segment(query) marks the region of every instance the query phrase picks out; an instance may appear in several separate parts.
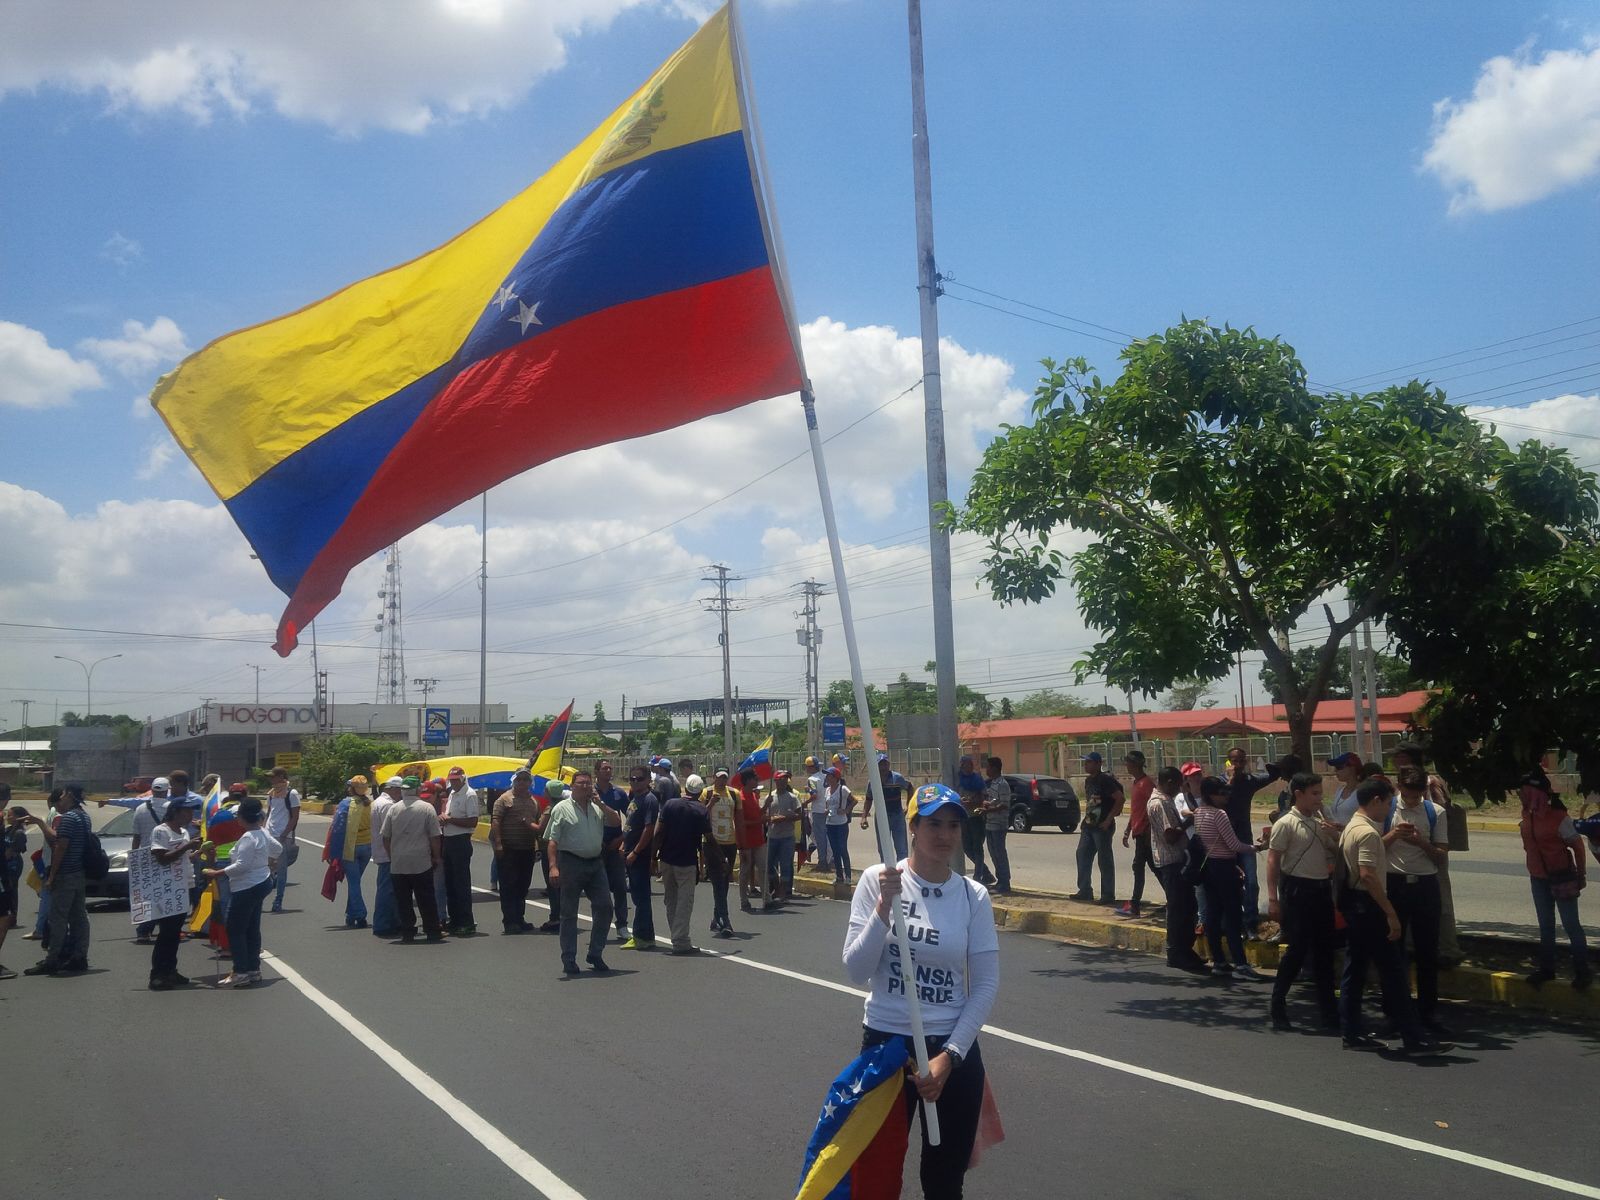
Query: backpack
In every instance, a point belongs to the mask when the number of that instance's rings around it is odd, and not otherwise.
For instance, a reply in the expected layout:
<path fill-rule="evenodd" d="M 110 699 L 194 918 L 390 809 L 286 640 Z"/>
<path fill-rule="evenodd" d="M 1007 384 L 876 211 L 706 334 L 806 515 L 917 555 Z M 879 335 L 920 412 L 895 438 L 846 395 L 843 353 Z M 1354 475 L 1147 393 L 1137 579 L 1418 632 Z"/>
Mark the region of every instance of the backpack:
<path fill-rule="evenodd" d="M 1433 836 L 1436 828 L 1438 812 L 1432 801 L 1424 796 L 1423 803 L 1429 826 L 1429 841 L 1434 840 Z M 1398 808 L 1398 797 L 1391 799 L 1391 806 L 1382 830 L 1386 833 L 1391 831 Z"/>
<path fill-rule="evenodd" d="M 85 830 L 84 843 L 81 854 L 81 863 L 85 879 L 89 881 L 100 881 L 106 878 L 110 868 L 109 859 L 102 846 L 100 839 L 89 824 L 87 813 L 84 817 Z"/>

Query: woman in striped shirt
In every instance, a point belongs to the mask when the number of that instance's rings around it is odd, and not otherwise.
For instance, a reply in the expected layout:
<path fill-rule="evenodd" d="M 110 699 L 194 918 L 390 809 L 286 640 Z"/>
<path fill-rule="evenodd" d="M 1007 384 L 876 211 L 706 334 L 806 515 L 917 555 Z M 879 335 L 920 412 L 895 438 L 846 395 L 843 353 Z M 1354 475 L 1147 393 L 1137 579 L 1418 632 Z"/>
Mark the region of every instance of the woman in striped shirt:
<path fill-rule="evenodd" d="M 1206 853 L 1204 884 L 1206 896 L 1205 930 L 1215 974 L 1222 976 L 1236 975 L 1251 980 L 1263 979 L 1245 959 L 1242 932 L 1242 875 L 1239 856 L 1255 853 L 1255 848 L 1242 842 L 1233 830 L 1225 806 L 1228 796 L 1228 784 L 1220 778 L 1208 777 L 1201 781 L 1200 790 L 1202 803 L 1195 815 L 1195 826 Z M 1224 938 L 1232 957 L 1232 964 L 1224 952 Z"/>

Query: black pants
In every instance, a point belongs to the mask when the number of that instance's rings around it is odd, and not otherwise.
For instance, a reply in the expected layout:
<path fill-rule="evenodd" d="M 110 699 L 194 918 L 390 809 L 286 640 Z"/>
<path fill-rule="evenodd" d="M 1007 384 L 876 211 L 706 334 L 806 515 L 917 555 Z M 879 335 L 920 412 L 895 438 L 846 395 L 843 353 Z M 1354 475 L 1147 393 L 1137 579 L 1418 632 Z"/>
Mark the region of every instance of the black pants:
<path fill-rule="evenodd" d="M 1280 903 L 1282 934 L 1287 946 L 1279 962 L 1272 993 L 1271 1009 L 1274 1014 L 1285 1014 L 1289 990 L 1298 977 L 1309 953 L 1318 1006 L 1325 1024 L 1337 1024 L 1338 1016 L 1334 978 L 1335 927 L 1332 880 L 1314 881 L 1285 875 L 1280 886 Z"/>
<path fill-rule="evenodd" d="M 414 939 L 417 929 L 417 913 L 420 909 L 423 928 L 428 937 L 435 938 L 442 934 L 435 896 L 434 869 L 430 867 L 427 871 L 416 874 L 391 873 L 402 940 Z"/>
<path fill-rule="evenodd" d="M 532 847 L 518 849 L 503 848 L 497 860 L 499 864 L 500 890 L 499 894 L 503 925 L 507 929 L 521 928 L 526 922 L 525 905 L 532 880 L 535 852 Z"/>
<path fill-rule="evenodd" d="M 473 851 L 471 835 L 457 834 L 441 838 L 441 852 L 444 874 L 449 927 L 453 929 L 469 928 L 475 924 L 472 906 L 471 858 Z"/>
<path fill-rule="evenodd" d="M 1406 939 L 1409 933 L 1416 977 L 1416 1007 L 1419 1018 L 1426 1023 L 1434 1019 L 1438 1002 L 1438 951 L 1442 906 L 1438 876 L 1390 873 L 1387 878 L 1387 894 L 1400 919 L 1403 934 L 1398 945 L 1404 967 Z"/>
<path fill-rule="evenodd" d="M 705 843 L 705 854 L 714 896 L 714 920 L 727 921 L 729 917 L 728 898 L 730 882 L 736 870 L 737 846 L 724 846 L 708 838 Z"/>
<path fill-rule="evenodd" d="M 1145 887 L 1145 875 L 1147 866 L 1154 872 L 1155 866 L 1151 848 L 1151 832 L 1147 830 L 1134 836 L 1135 853 L 1132 867 L 1133 875 L 1133 889 L 1131 897 L 1131 905 L 1135 910 L 1141 905 Z"/>
<path fill-rule="evenodd" d="M 964 853 L 971 862 L 973 878 L 981 882 L 990 881 L 994 878 L 985 864 L 985 830 L 986 818 L 982 815 L 968 815 L 962 827 Z"/>
<path fill-rule="evenodd" d="M 966 1173 L 975 1141 L 981 1112 L 985 1081 L 985 1071 L 978 1042 L 974 1041 L 960 1065 L 950 1075 L 936 1105 L 941 1137 L 940 1146 L 928 1145 L 925 1117 L 922 1121 L 922 1147 L 919 1173 L 924 1200 L 961 1200 Z M 863 1031 L 862 1050 L 899 1036 L 911 1048 L 912 1038 L 866 1027 Z M 908 1076 L 905 1094 L 908 1111 L 920 1111 L 914 1085 Z M 942 1051 L 946 1037 L 927 1037 L 925 1043 L 930 1059 Z"/>
<path fill-rule="evenodd" d="M 1201 960 L 1193 949 L 1198 911 L 1196 889 L 1182 879 L 1183 864 L 1183 860 L 1157 869 L 1158 876 L 1167 894 L 1166 917 L 1166 959 L 1169 966 L 1190 966 Z"/>
<path fill-rule="evenodd" d="M 181 930 L 186 920 L 186 914 L 178 914 L 155 921 L 156 941 L 152 950 L 150 978 L 154 980 L 176 973 Z"/>
<path fill-rule="evenodd" d="M 1387 919 L 1366 893 L 1348 893 L 1342 908 L 1348 926 L 1348 941 L 1339 997 L 1342 1034 L 1347 1039 L 1360 1036 L 1364 1033 L 1361 1008 L 1369 964 L 1377 969 L 1384 1008 L 1391 1022 L 1409 1046 L 1423 1038 L 1411 1001 L 1400 942 L 1388 940 Z"/>

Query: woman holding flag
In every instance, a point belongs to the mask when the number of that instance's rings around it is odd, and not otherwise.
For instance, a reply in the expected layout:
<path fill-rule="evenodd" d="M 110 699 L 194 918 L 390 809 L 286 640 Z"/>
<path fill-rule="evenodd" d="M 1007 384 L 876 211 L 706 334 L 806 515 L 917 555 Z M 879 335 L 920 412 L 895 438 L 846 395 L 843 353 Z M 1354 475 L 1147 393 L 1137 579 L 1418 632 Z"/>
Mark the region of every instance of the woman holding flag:
<path fill-rule="evenodd" d="M 920 1173 L 923 1195 L 930 1200 L 961 1197 L 985 1108 L 986 1078 L 977 1039 L 998 991 L 998 942 L 989 894 L 984 887 L 953 872 L 950 863 L 968 819 L 959 795 L 945 784 L 929 784 L 916 789 L 909 806 L 910 855 L 896 865 L 876 865 L 863 873 L 855 892 L 842 958 L 851 981 L 872 987 L 865 1006 L 864 1052 L 897 1039 L 910 1049 L 912 1030 L 910 1005 L 899 947 L 891 936 L 893 905 L 901 905 L 915 969 L 915 1003 L 919 1004 L 930 1068 L 925 1076 L 910 1075 L 904 1085 L 905 1103 L 936 1104 L 940 1134 L 938 1145 L 930 1145 L 925 1120 Z"/>

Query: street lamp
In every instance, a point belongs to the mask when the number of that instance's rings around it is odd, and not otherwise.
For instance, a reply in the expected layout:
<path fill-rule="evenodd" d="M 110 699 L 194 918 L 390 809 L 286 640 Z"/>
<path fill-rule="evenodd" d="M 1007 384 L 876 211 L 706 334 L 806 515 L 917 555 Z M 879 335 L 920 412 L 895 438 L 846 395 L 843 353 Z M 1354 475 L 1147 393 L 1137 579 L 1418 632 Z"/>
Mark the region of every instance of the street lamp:
<path fill-rule="evenodd" d="M 92 673 L 95 667 L 104 662 L 123 657 L 120 653 L 101 658 L 87 664 L 81 660 L 67 656 L 53 655 L 54 658 L 75 663 L 84 669 L 86 677 L 86 717 L 92 716 Z"/>

